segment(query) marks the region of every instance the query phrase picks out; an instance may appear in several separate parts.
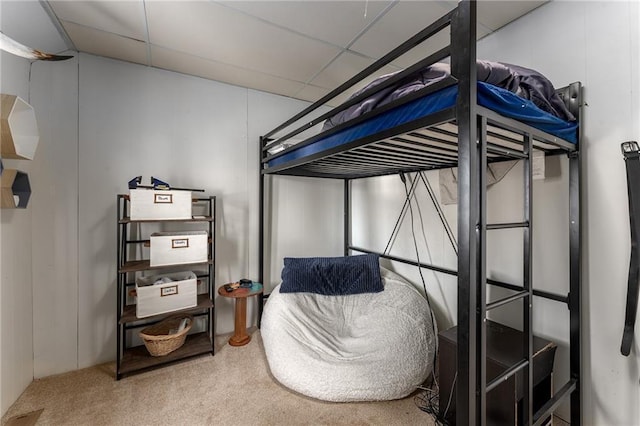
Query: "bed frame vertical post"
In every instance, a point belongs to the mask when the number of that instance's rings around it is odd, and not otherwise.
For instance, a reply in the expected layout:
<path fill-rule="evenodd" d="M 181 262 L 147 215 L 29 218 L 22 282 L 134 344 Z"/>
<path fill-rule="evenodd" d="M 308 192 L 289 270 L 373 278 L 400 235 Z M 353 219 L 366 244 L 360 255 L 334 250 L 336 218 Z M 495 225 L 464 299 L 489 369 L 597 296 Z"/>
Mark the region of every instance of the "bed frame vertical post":
<path fill-rule="evenodd" d="M 533 332 L 532 328 L 533 318 L 533 244 L 533 168 L 533 139 L 531 134 L 526 133 L 523 140 L 525 159 L 523 163 L 523 181 L 524 185 L 523 212 L 524 221 L 529 225 L 523 229 L 523 288 L 529 293 L 522 301 L 522 327 L 523 331 L 522 338 L 523 358 L 527 360 L 528 364 L 522 376 L 523 380 L 523 395 L 522 400 L 523 424 L 531 424 L 533 417 L 533 367 Z"/>
<path fill-rule="evenodd" d="M 570 285 L 569 299 L 570 321 L 570 372 L 571 378 L 576 380 L 576 388 L 571 395 L 570 421 L 572 426 L 582 424 L 581 393 L 581 374 L 582 370 L 581 347 L 581 270 L 582 266 L 581 255 L 581 158 L 580 152 L 582 131 L 580 127 L 578 139 L 578 149 L 569 155 L 569 207 L 570 269 L 569 273 Z M 580 112 L 579 123 L 582 123 L 582 117 Z"/>
<path fill-rule="evenodd" d="M 125 217 L 122 211 L 124 207 L 120 204 L 124 202 L 119 194 L 117 197 L 117 216 L 116 220 L 117 228 L 117 243 L 119 248 L 117 256 L 117 289 L 118 293 L 117 300 L 118 320 L 122 315 L 123 309 L 122 300 L 126 300 L 126 290 L 123 289 L 126 281 L 119 272 L 126 258 L 123 256 L 126 246 L 121 238 L 123 230 L 126 229 L 125 225 L 120 223 L 121 217 Z M 121 378 L 120 369 L 122 354 L 121 340 L 124 329 L 124 325 L 117 321 L 116 325 L 117 333 L 117 349 L 116 372 L 116 379 L 119 380 Z"/>
<path fill-rule="evenodd" d="M 216 241 L 216 228 L 218 223 L 217 210 L 217 196 L 209 196 L 208 207 L 209 217 L 214 219 L 208 222 L 209 228 L 209 235 L 211 235 L 213 239 L 212 241 Z M 213 263 L 208 264 L 208 271 L 211 277 L 209 280 L 209 291 L 210 297 L 215 297 L 215 285 L 217 277 L 216 274 L 216 267 L 217 259 L 216 244 L 212 244 L 212 255 Z M 216 320 L 215 309 L 209 311 L 209 320 L 211 347 L 211 353 L 214 354 L 215 350 L 215 340 Z"/>
<path fill-rule="evenodd" d="M 477 410 L 478 426 L 486 426 L 486 408 L 487 392 L 486 385 L 487 381 L 485 364 L 486 356 L 486 320 L 487 316 L 486 301 L 486 291 L 487 279 L 486 274 L 487 220 L 486 210 L 487 198 L 487 118 L 483 116 L 477 116 L 478 130 L 478 153 L 477 184 L 479 196 L 478 226 L 476 239 L 478 264 L 477 287 L 477 341 L 476 357 L 477 363 L 476 368 Z"/>
<path fill-rule="evenodd" d="M 266 283 L 264 279 L 264 249 L 265 215 L 264 208 L 265 176 L 262 172 L 263 146 L 264 148 L 266 142 L 261 135 L 259 146 L 259 163 L 258 167 L 259 173 L 259 198 L 258 202 L 259 206 L 259 228 L 258 232 L 259 236 L 258 247 L 259 252 L 258 259 L 258 282 L 262 283 L 264 289 L 266 289 Z M 264 303 L 264 296 L 262 292 L 258 296 L 258 302 L 257 325 L 259 329 L 261 325 L 261 320 Z"/>
<path fill-rule="evenodd" d="M 349 254 L 351 243 L 351 213 L 350 190 L 350 179 L 344 179 L 344 218 L 343 216 L 344 224 L 344 256 L 348 256 Z"/>
<path fill-rule="evenodd" d="M 458 233 L 459 242 L 458 269 L 457 360 L 456 423 L 462 425 L 481 424 L 478 406 L 477 384 L 478 368 L 482 368 L 485 360 L 478 360 L 478 329 L 477 292 L 479 283 L 477 233 L 479 210 L 479 187 L 477 181 L 479 162 L 477 146 L 477 124 L 476 105 L 477 101 L 476 50 L 476 1 L 460 1 L 452 19 L 451 28 L 452 74 L 459 80 L 456 108 L 458 131 Z"/>

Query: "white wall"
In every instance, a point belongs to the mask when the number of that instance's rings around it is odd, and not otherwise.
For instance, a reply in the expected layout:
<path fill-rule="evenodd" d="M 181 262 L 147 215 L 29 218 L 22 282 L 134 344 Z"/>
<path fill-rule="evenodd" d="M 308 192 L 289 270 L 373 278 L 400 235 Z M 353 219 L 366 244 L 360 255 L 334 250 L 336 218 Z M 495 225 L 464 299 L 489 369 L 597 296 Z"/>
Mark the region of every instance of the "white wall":
<path fill-rule="evenodd" d="M 77 158 L 73 157 L 77 149 L 77 61 L 73 60 L 62 63 L 34 63 L 3 53 L 2 60 L 2 93 L 16 94 L 33 106 L 40 134 L 40 141 L 33 161 L 3 159 L 5 167 L 16 168 L 29 174 L 32 193 L 27 209 L 6 210 L 2 211 L 2 329 L 2 412 L 4 412 L 35 376 L 39 377 L 76 368 L 76 316 L 73 309 L 77 291 L 77 232 Z"/>
<path fill-rule="evenodd" d="M 579 79 L 584 85 L 586 101 L 583 146 L 584 162 L 583 285 L 583 343 L 584 381 L 582 387 L 584 402 L 584 420 L 588 424 L 640 425 L 640 391 L 638 387 L 640 376 L 640 334 L 637 328 L 633 353 L 627 358 L 619 353 L 623 322 L 630 248 L 625 171 L 620 149 L 620 142 L 640 139 L 640 116 L 639 97 L 640 71 L 638 67 L 640 30 L 638 26 L 639 6 L 637 2 L 551 2 L 483 41 L 479 48 L 479 56 L 535 67 L 545 73 L 558 87 Z M 566 233 L 566 225 L 558 222 L 559 209 L 566 209 L 559 192 L 558 183 L 566 179 L 566 168 L 560 178 L 554 178 L 536 186 L 536 196 L 543 195 L 548 209 L 537 211 L 535 220 L 546 225 L 543 231 Z M 566 266 L 553 266 L 551 262 L 557 249 L 543 245 L 533 253 L 541 260 L 533 271 L 537 286 L 550 286 L 554 275 L 561 278 L 555 282 L 566 289 L 563 278 L 567 276 Z M 543 307 L 545 320 L 537 322 L 543 334 L 566 339 L 553 324 L 566 321 L 566 310 Z M 507 189 L 501 194 L 512 195 L 511 190 Z M 549 234 L 540 236 L 543 241 Z"/>
<path fill-rule="evenodd" d="M 29 171 L 34 192 L 28 210 L 3 212 L 2 219 L 2 333 L 2 409 L 3 413 L 34 377 L 41 377 L 115 360 L 116 283 L 115 194 L 127 192 L 127 181 L 137 175 L 160 177 L 176 186 L 201 188 L 218 197 L 216 274 L 218 286 L 241 277 L 257 276 L 257 232 L 258 136 L 305 105 L 297 101 L 211 81 L 79 53 L 72 61 L 54 64 L 34 63 L 29 70 L 29 62 L 3 54 L 2 85 L 32 102 L 40 125 L 41 142 L 34 162 L 23 163 Z M 233 330 L 233 303 L 219 298 L 216 302 L 217 334 Z M 256 320 L 255 300 L 249 307 L 250 323 Z M 314 185 L 298 189 L 303 193 Z M 286 197 L 293 197 L 289 187 Z"/>
<path fill-rule="evenodd" d="M 206 193 L 218 196 L 216 265 L 218 286 L 247 274 L 248 266 L 245 254 L 248 242 L 247 145 L 247 89 L 93 56 L 80 54 L 79 109 L 79 178 L 79 260 L 78 333 L 79 368 L 113 360 L 115 356 L 116 246 L 116 194 L 128 192 L 127 181 L 140 174 L 147 180 L 155 175 L 175 186 L 205 189 Z M 217 300 L 217 332 L 232 330 L 232 304 Z"/>
<path fill-rule="evenodd" d="M 279 283 L 284 257 L 291 256 L 339 256 L 343 254 L 342 180 L 321 180 L 282 176 L 266 176 L 266 200 L 271 202 L 271 208 L 264 213 L 272 216 L 271 228 L 266 231 L 271 233 L 266 236 L 266 250 L 270 251 L 269 262 L 265 264 L 265 287 L 267 291 Z M 258 201 L 259 181 L 258 166 L 259 156 L 258 141 L 261 136 L 306 107 L 309 103 L 249 90 L 249 155 L 250 159 L 248 171 L 251 189 L 251 203 L 250 211 L 254 213 L 250 223 L 251 249 L 247 255 L 252 259 L 251 266 L 257 268 L 258 263 Z"/>
<path fill-rule="evenodd" d="M 584 156 L 583 241 L 583 396 L 584 423 L 598 425 L 640 425 L 640 332 L 637 326 L 634 348 L 628 359 L 619 353 L 624 314 L 630 247 L 625 173 L 620 148 L 621 141 L 640 139 L 640 96 L 639 39 L 640 5 L 636 2 L 575 2 L 555 1 L 543 6 L 481 41 L 478 50 L 478 57 L 515 63 L 543 71 L 558 88 L 579 79 L 585 87 L 586 103 L 582 152 Z M 564 156 L 547 159 L 547 179 L 534 182 L 534 284 L 536 288 L 567 294 L 568 289 L 568 162 Z M 357 183 L 354 198 L 357 205 L 354 241 L 368 242 L 371 249 L 383 250 L 403 201 L 404 189 L 398 177 L 385 177 Z M 554 379 L 558 388 L 568 379 L 568 311 L 565 306 L 535 298 L 534 330 L 537 334 L 558 342 Z M 522 281 L 522 232 L 492 230 L 488 242 L 488 270 L 491 277 L 517 283 Z M 433 219 L 431 203 L 423 192 L 418 194 L 424 217 L 425 243 L 420 222 L 415 219 L 415 232 L 424 257 L 439 265 L 456 268 L 456 258 L 437 218 Z M 522 166 L 516 166 L 505 179 L 488 190 L 488 221 L 518 221 L 522 216 Z M 426 272 L 425 277 L 440 327 L 446 328 L 456 321 L 455 279 Z M 415 258 L 409 214 L 391 253 Z M 494 318 L 515 326 L 520 325 L 519 305 L 492 312 Z M 393 266 L 419 286 L 420 280 L 415 267 Z M 444 206 L 446 216 L 456 232 L 456 206 Z M 437 188 L 438 173 L 428 173 L 429 178 Z M 566 403 L 557 413 L 568 420 Z M 489 299 L 495 298 L 499 292 L 490 288 Z"/>
<path fill-rule="evenodd" d="M 2 93 L 18 95 L 33 106 L 40 134 L 40 142 L 33 161 L 5 160 L 5 165 L 28 172 L 32 191 L 31 199 L 26 210 L 3 210 L 0 240 L 3 248 L 1 256 L 2 278 L 0 289 L 0 311 L 2 332 L 0 336 L 0 410 L 2 414 L 33 379 L 35 366 L 34 352 L 44 351 L 57 352 L 56 342 L 67 339 L 69 332 L 51 335 L 46 347 L 38 345 L 33 338 L 42 330 L 38 328 L 39 314 L 33 302 L 43 295 L 39 291 L 61 298 L 68 296 L 56 280 L 67 265 L 58 261 L 68 251 L 69 243 L 65 237 L 55 242 L 57 253 L 50 249 L 52 235 L 66 237 L 65 233 L 57 231 L 65 214 L 59 207 L 66 202 L 76 211 L 77 196 L 73 195 L 70 200 L 61 196 L 68 182 L 63 181 L 66 171 L 57 169 L 60 150 L 55 148 L 61 144 L 73 144 L 77 120 L 68 119 L 68 115 L 77 112 L 77 97 L 67 95 L 69 84 L 77 88 L 77 77 L 73 71 L 74 63 L 31 63 L 24 59 L 2 52 L 0 59 Z M 40 4 L 34 1 L 9 2 L 4 0 L 0 5 L 2 31 L 29 45 L 50 52 L 61 52 L 67 47 Z M 61 314 L 47 317 L 47 323 L 58 324 Z M 41 218 L 46 218 L 48 227 L 38 227 Z M 54 198 L 49 195 L 51 191 L 61 189 Z M 76 272 L 71 270 L 63 274 L 64 278 Z M 70 172 L 76 167 L 74 162 Z"/>
<path fill-rule="evenodd" d="M 78 275 L 80 284 L 77 304 L 78 332 L 78 368 L 114 360 L 116 345 L 116 194 L 128 192 L 127 183 L 133 177 L 143 175 L 146 185 L 151 176 L 159 177 L 174 186 L 206 189 L 206 194 L 218 195 L 217 247 L 217 283 L 227 282 L 246 271 L 242 248 L 248 239 L 243 233 L 246 210 L 246 176 L 242 172 L 246 167 L 246 90 L 191 77 L 89 55 L 81 54 L 79 87 L 78 216 Z M 219 302 L 219 313 L 229 313 L 229 306 Z M 229 328 L 228 323 L 218 322 L 218 331 Z"/>
<path fill-rule="evenodd" d="M 32 330 L 33 318 L 31 298 L 31 234 L 32 207 L 26 209 L 2 210 L 1 218 L 1 251 L 0 312 L 0 339 L 2 346 L 0 353 L 0 369 L 1 373 L 0 394 L 1 398 L 0 405 L 3 414 L 31 381 L 33 376 L 33 359 Z M 29 61 L 1 52 L 0 57 L 2 68 L 0 87 L 2 93 L 16 95 L 29 103 Z M 33 170 L 31 162 L 3 159 L 3 166 L 8 169 L 14 168 L 29 173 Z"/>
<path fill-rule="evenodd" d="M 30 208 L 33 214 L 32 229 L 33 334 L 34 377 L 38 378 L 76 369 L 78 364 L 77 336 L 78 326 L 77 310 L 78 292 L 78 79 L 78 57 L 62 62 L 33 62 L 31 74 L 31 103 L 38 115 L 41 138 L 30 176 L 33 192 Z"/>
<path fill-rule="evenodd" d="M 78 330 L 78 368 L 115 359 L 115 332 L 116 268 L 114 262 L 116 255 L 115 195 L 127 191 L 127 181 L 136 175 L 160 177 L 175 186 L 205 189 L 207 194 L 218 195 L 216 266 L 217 286 L 244 277 L 254 278 L 257 273 L 257 197 L 258 135 L 286 118 L 290 111 L 300 108 L 302 103 L 225 84 L 132 64 L 81 54 L 79 78 L 79 200 L 78 291 L 77 308 Z M 216 297 L 216 332 L 230 332 L 233 328 L 233 301 Z M 250 319 L 255 320 L 255 300 L 249 311 Z"/>
<path fill-rule="evenodd" d="M 65 231 L 65 218 L 74 227 L 75 217 L 68 212 L 77 210 L 77 192 L 73 192 L 78 179 L 65 179 L 78 168 L 75 162 L 64 164 L 63 156 L 68 155 L 67 146 L 76 143 L 77 116 L 77 97 L 72 94 L 77 85 L 74 60 L 61 63 L 30 63 L 24 59 L 2 52 L 0 56 L 1 81 L 0 86 L 2 93 L 18 95 L 33 106 L 40 133 L 40 142 L 33 161 L 4 159 L 4 165 L 28 172 L 32 193 L 27 210 L 1 210 L 0 256 L 1 280 L 0 294 L 0 415 L 4 413 L 32 380 L 40 364 L 33 359 L 40 353 L 47 353 L 58 366 L 56 372 L 75 368 L 75 362 L 70 366 L 60 354 L 58 343 L 68 341 L 69 335 L 75 339 L 74 326 L 67 329 L 69 323 L 60 322 L 66 313 L 53 307 L 52 302 L 73 297 L 74 293 L 68 293 L 68 280 L 77 274 L 73 262 L 73 250 L 78 239 Z M 64 43 L 40 4 L 34 1 L 10 2 L 2 1 L 0 5 L 2 31 L 29 45 L 51 52 L 59 52 L 65 48 Z M 41 304 L 48 315 L 41 317 Z M 70 262 L 58 262 L 68 256 Z M 63 303 L 58 308 L 67 309 L 68 305 Z M 49 336 L 45 341 L 36 336 Z"/>

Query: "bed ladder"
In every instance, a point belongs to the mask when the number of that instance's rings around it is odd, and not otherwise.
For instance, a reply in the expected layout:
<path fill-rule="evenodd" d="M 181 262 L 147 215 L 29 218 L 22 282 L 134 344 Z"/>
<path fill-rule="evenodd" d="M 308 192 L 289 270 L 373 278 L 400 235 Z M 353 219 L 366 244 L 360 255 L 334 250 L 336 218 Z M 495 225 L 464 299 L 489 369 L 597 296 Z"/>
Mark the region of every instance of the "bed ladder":
<path fill-rule="evenodd" d="M 523 419 L 525 424 L 536 424 L 533 409 L 533 339 L 532 324 L 533 302 L 532 267 L 532 218 L 533 214 L 532 191 L 533 169 L 532 165 L 533 149 L 533 141 L 530 134 L 525 134 L 522 153 L 524 190 L 523 207 L 523 218 L 522 222 L 498 223 L 487 223 L 486 210 L 487 205 L 486 173 L 487 163 L 486 118 L 478 116 L 478 142 L 479 166 L 478 171 L 479 201 L 477 241 L 479 249 L 478 277 L 479 281 L 478 296 L 478 347 L 481 353 L 478 357 L 478 376 L 479 418 L 481 426 L 486 424 L 486 399 L 489 392 L 521 370 L 523 381 Z M 487 231 L 507 229 L 523 229 L 523 276 L 522 289 L 510 295 L 489 303 L 486 302 L 487 273 L 486 268 L 486 251 Z M 486 346 L 487 342 L 486 325 L 488 313 L 492 310 L 517 301 L 522 301 L 522 344 L 523 352 L 521 361 L 507 368 L 502 374 L 487 382 L 486 369 Z"/>
<path fill-rule="evenodd" d="M 569 279 L 570 291 L 567 297 L 533 291 L 532 282 L 532 218 L 533 208 L 532 175 L 533 136 L 528 130 L 523 132 L 522 158 L 524 165 L 524 209 L 522 222 L 487 224 L 486 210 L 487 194 L 486 184 L 487 152 L 487 120 L 500 123 L 500 119 L 477 105 L 476 46 L 476 1 L 461 1 L 452 22 L 451 43 L 453 51 L 464 51 L 464 55 L 451 56 L 452 73 L 459 79 L 456 112 L 458 133 L 458 308 L 456 418 L 457 425 L 487 425 L 486 394 L 505 380 L 519 372 L 523 371 L 523 424 L 540 426 L 567 397 L 571 397 L 571 425 L 575 426 L 581 424 L 580 379 L 581 362 L 580 347 L 580 156 L 578 147 L 569 153 Z M 569 309 L 570 335 L 570 380 L 555 393 L 537 412 L 533 413 L 533 355 L 532 312 L 534 295 L 567 302 Z M 486 303 L 486 285 L 492 283 L 487 279 L 486 260 L 486 237 L 489 230 L 523 228 L 523 286 L 512 286 L 513 294 L 490 303 Z M 522 300 L 523 349 L 522 360 L 491 381 L 487 382 L 486 362 L 487 356 L 486 349 L 487 337 L 486 324 L 488 312 L 505 304 Z M 578 82 L 571 90 L 571 99 L 579 113 L 581 88 Z"/>
<path fill-rule="evenodd" d="M 553 412 L 567 397 L 571 397 L 571 424 L 580 424 L 580 401 L 579 386 L 580 364 L 579 336 L 580 332 L 579 307 L 579 225 L 579 156 L 577 152 L 569 154 L 570 168 L 570 254 L 570 292 L 567 297 L 547 292 L 533 289 L 532 268 L 533 198 L 532 188 L 533 174 L 533 137 L 529 134 L 524 134 L 522 155 L 523 167 L 524 210 L 522 222 L 498 223 L 487 223 L 486 212 L 487 191 L 486 186 L 487 146 L 487 118 L 477 115 L 477 183 L 472 191 L 477 191 L 477 224 L 475 234 L 459 236 L 460 240 L 475 244 L 476 262 L 476 312 L 469 314 L 469 336 L 465 336 L 470 347 L 475 347 L 469 351 L 476 363 L 471 363 L 475 373 L 475 382 L 472 374 L 466 389 L 458 387 L 458 392 L 467 392 L 461 399 L 470 403 L 469 417 L 457 424 L 486 424 L 487 394 L 506 380 L 522 370 L 523 382 L 523 425 L 542 425 Z M 534 296 L 566 303 L 570 311 L 570 380 L 552 395 L 551 399 L 534 413 L 533 408 L 533 343 L 532 320 Z M 486 325 L 489 311 L 517 301 L 522 301 L 522 317 L 523 353 L 520 361 L 506 369 L 502 374 L 487 383 L 486 366 L 486 346 L 487 342 Z M 486 262 L 486 233 L 494 230 L 515 229 L 523 229 L 523 283 L 520 287 L 487 279 Z M 512 294 L 489 303 L 486 302 L 486 284 L 513 290 Z M 469 297 L 473 297 L 473 290 L 469 288 Z M 458 339 L 460 345 L 460 333 Z"/>

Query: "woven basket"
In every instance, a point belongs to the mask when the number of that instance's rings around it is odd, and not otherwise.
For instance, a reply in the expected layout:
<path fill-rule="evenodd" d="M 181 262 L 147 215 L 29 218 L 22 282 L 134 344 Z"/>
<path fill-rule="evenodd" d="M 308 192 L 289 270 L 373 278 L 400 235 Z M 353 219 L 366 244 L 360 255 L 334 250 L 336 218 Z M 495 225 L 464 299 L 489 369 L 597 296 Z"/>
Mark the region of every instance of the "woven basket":
<path fill-rule="evenodd" d="M 152 325 L 141 330 L 139 334 L 151 356 L 163 356 L 172 352 L 181 347 L 184 343 L 187 335 L 193 324 L 193 316 L 186 314 L 182 314 L 169 317 L 156 324 Z M 184 317 L 188 319 L 186 327 L 182 331 L 169 335 L 169 331 L 173 329 L 177 330 L 180 323 Z"/>

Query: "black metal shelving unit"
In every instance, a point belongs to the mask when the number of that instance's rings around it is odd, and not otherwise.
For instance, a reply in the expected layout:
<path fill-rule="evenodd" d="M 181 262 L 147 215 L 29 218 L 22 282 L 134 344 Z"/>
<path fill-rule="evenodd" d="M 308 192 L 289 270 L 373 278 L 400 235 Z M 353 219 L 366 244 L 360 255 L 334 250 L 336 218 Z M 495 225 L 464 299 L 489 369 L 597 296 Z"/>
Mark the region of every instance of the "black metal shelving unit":
<path fill-rule="evenodd" d="M 118 194 L 117 199 L 117 347 L 116 379 L 132 374 L 167 365 L 174 362 L 205 354 L 214 354 L 215 311 L 213 302 L 215 283 L 215 222 L 216 196 L 193 198 L 194 209 L 198 207 L 206 213 L 201 216 L 195 216 L 191 219 L 173 220 L 133 220 L 129 219 L 130 203 L 128 195 Z M 132 238 L 130 226 L 156 223 L 173 223 L 179 223 L 200 225 L 208 231 L 208 262 L 199 263 L 151 267 L 148 259 L 137 259 L 132 253 L 131 246 L 148 243 L 150 239 Z M 199 293 L 196 307 L 148 317 L 141 319 L 136 316 L 136 304 L 127 303 L 127 295 L 129 290 L 135 287 L 135 277 L 146 271 L 175 271 L 177 267 L 181 269 L 190 268 L 196 271 L 197 280 L 206 282 L 206 292 Z M 170 315 L 187 312 L 197 318 L 204 317 L 206 325 L 205 331 L 189 334 L 183 346 L 168 355 L 157 357 L 151 356 L 143 345 L 130 347 L 126 344 L 131 333 L 157 322 Z"/>
<path fill-rule="evenodd" d="M 380 253 L 381 257 L 456 276 L 458 292 L 456 414 L 457 425 L 486 425 L 486 395 L 501 382 L 520 372 L 524 378 L 523 412 L 524 424 L 541 425 L 564 400 L 570 400 L 572 426 L 581 424 L 581 226 L 581 129 L 578 129 L 578 142 L 574 144 L 499 114 L 477 104 L 476 51 L 476 1 L 461 1 L 456 8 L 315 103 L 260 138 L 259 249 L 259 280 L 265 284 L 265 234 L 269 217 L 266 210 L 271 207 L 268 177 L 279 175 L 340 179 L 344 181 L 344 254 L 375 251 L 351 245 L 351 205 L 350 184 L 353 180 L 376 176 L 458 167 L 458 264 L 456 270 Z M 277 152 L 273 148 L 365 98 L 376 90 L 371 90 L 291 130 L 310 113 L 403 54 L 449 26 L 450 44 L 388 80 L 399 80 L 418 69 L 450 57 L 453 77 L 432 88 L 428 88 L 376 110 Z M 568 205 L 569 293 L 565 295 L 534 289 L 532 275 L 533 194 L 532 189 L 532 157 L 536 149 L 547 155 L 566 155 L 569 165 Z M 565 304 L 569 310 L 569 363 L 570 377 L 536 413 L 532 408 L 533 347 L 532 316 L 535 297 Z M 357 139 L 347 144 L 293 160 L 270 166 L 270 161 L 389 109 L 450 85 L 458 85 L 456 106 L 396 127 Z M 523 351 L 521 360 L 488 383 L 486 372 L 486 320 L 490 310 L 517 301 L 522 303 Z M 490 162 L 517 160 L 523 161 L 523 220 L 512 223 L 487 223 L 486 167 Z M 523 276 L 521 285 L 490 279 L 486 271 L 487 233 L 499 229 L 523 229 Z M 582 86 L 578 81 L 557 91 L 575 117 L 582 123 Z M 487 304 L 486 293 L 487 284 L 512 291 L 507 297 Z"/>

